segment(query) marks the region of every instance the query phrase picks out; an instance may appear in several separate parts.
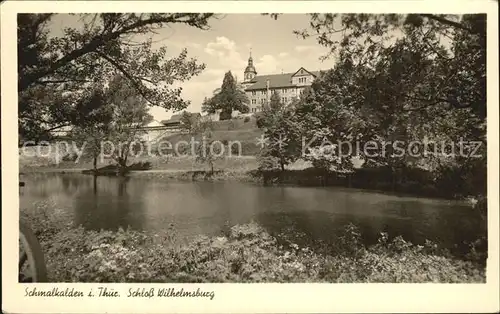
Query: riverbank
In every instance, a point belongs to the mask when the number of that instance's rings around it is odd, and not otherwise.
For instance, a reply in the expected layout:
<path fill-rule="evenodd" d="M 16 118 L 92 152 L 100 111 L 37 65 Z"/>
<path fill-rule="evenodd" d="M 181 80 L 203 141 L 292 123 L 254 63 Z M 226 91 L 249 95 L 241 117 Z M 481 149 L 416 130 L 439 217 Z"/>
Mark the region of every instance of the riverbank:
<path fill-rule="evenodd" d="M 390 169 L 382 167 L 376 168 L 362 168 L 360 161 L 356 162 L 354 170 L 350 173 L 339 173 L 332 171 L 325 171 L 313 168 L 311 164 L 302 160 L 297 161 L 287 167 L 285 171 L 275 170 L 259 170 L 258 158 L 250 156 L 227 157 L 214 162 L 214 174 L 208 171 L 207 165 L 201 164 L 191 157 L 163 157 L 157 156 L 145 158 L 132 158 L 129 163 L 147 165 L 146 170 L 132 170 L 127 173 L 128 176 L 165 180 L 200 181 L 232 181 L 249 182 L 265 185 L 325 186 L 334 186 L 403 194 L 416 196 L 447 199 L 462 199 L 483 194 L 481 191 L 485 190 L 485 178 L 472 184 L 458 174 L 451 173 L 436 181 L 435 175 L 422 169 L 416 168 L 401 169 L 397 174 L 392 173 Z M 23 158 L 20 162 L 20 173 L 54 172 L 65 173 L 86 171 L 91 175 L 93 166 L 91 161 L 63 161 L 59 163 L 52 163 L 45 160 Z M 114 163 L 108 160 L 98 163 L 98 168 L 105 169 Z M 116 175 L 115 170 L 111 175 Z"/>
<path fill-rule="evenodd" d="M 413 283 L 422 282 L 462 283 L 469 282 L 480 283 L 485 282 L 484 256 L 473 252 L 460 260 L 431 243 L 421 246 L 413 245 L 400 237 L 392 239 L 386 234 L 382 234 L 377 245 L 365 246 L 360 240 L 361 235 L 355 225 L 347 225 L 336 243 L 326 252 L 319 253 L 316 249 L 277 239 L 256 223 L 232 226 L 216 237 L 200 236 L 185 243 L 178 235 L 173 224 L 163 233 L 153 233 L 129 230 L 107 231 L 92 231 L 71 226 L 71 218 L 60 214 L 55 207 L 41 206 L 33 211 L 21 213 L 21 217 L 30 223 L 41 242 L 45 255 L 51 282 L 330 282 L 334 283 L 369 282 Z"/>

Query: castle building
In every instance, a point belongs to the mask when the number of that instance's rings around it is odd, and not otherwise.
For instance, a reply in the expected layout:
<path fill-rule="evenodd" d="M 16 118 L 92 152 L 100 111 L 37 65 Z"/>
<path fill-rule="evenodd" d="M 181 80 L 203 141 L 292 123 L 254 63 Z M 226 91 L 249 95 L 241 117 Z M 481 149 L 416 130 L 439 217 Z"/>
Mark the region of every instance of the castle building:
<path fill-rule="evenodd" d="M 315 78 L 319 75 L 320 71 L 309 71 L 302 67 L 299 68 L 296 72 L 288 73 L 265 75 L 258 75 L 255 67 L 253 64 L 253 59 L 250 53 L 247 67 L 245 68 L 244 75 L 244 81 L 241 83 L 249 100 L 249 109 L 250 113 L 255 113 L 261 111 L 263 105 L 268 102 L 272 93 L 279 93 L 282 102 L 286 104 L 291 102 L 294 98 L 298 98 L 303 92 L 305 88 L 311 85 Z"/>

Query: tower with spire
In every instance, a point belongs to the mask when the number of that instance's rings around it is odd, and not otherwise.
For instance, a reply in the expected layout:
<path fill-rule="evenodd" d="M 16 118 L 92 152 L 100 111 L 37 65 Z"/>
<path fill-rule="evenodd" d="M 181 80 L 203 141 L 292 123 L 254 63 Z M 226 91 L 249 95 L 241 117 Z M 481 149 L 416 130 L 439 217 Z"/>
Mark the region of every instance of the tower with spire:
<path fill-rule="evenodd" d="M 256 70 L 253 64 L 253 60 L 251 50 L 250 48 L 250 55 L 248 60 L 248 64 L 244 72 L 244 82 L 249 82 L 253 80 L 257 74 Z"/>
<path fill-rule="evenodd" d="M 300 66 L 296 72 L 285 73 L 281 68 L 281 74 L 274 74 L 258 75 L 255 67 L 253 63 L 252 52 L 250 48 L 248 63 L 244 71 L 243 81 L 240 83 L 248 99 L 249 112 L 252 113 L 260 112 L 265 104 L 269 102 L 272 94 L 278 94 L 284 104 L 289 104 L 295 99 L 299 98 L 304 91 L 321 73 L 317 71 L 309 71 Z"/>

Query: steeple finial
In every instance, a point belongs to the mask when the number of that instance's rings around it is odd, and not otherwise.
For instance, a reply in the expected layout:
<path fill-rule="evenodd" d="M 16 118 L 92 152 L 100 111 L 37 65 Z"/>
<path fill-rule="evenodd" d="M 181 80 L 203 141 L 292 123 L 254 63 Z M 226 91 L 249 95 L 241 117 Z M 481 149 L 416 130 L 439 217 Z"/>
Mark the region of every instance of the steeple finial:
<path fill-rule="evenodd" d="M 250 48 L 249 55 L 248 64 L 249 66 L 253 66 L 253 62 L 252 53 L 251 49 L 253 48 Z"/>

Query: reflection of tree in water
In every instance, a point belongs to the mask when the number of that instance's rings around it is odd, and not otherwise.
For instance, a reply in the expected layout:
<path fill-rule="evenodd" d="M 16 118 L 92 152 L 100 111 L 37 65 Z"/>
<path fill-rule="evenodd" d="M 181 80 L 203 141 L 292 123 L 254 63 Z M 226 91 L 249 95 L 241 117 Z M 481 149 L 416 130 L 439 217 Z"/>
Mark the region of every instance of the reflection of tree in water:
<path fill-rule="evenodd" d="M 373 243 L 376 239 L 377 231 L 371 223 L 352 215 L 344 214 L 334 214 L 323 211 L 293 211 L 291 212 L 264 212 L 259 214 L 258 219 L 259 223 L 267 229 L 272 235 L 276 236 L 278 240 L 285 241 L 290 241 L 297 244 L 314 248 L 317 251 L 328 251 L 335 247 L 339 237 L 348 224 L 352 223 L 359 227 L 365 244 Z"/>
<path fill-rule="evenodd" d="M 417 201 L 413 202 L 397 202 L 384 204 L 390 214 L 378 215 L 365 215 L 345 213 L 331 213 L 324 211 L 306 211 L 296 210 L 288 211 L 284 210 L 277 212 L 265 211 L 258 214 L 258 222 L 279 240 L 292 242 L 302 245 L 312 247 L 317 250 L 331 250 L 345 226 L 352 223 L 358 227 L 362 236 L 363 243 L 367 245 L 376 244 L 381 232 L 387 232 L 391 238 L 401 236 L 407 241 L 417 244 L 423 244 L 427 238 L 459 255 L 468 248 L 462 242 L 476 240 L 479 236 L 479 221 L 471 216 L 471 212 L 458 207 L 454 210 L 439 207 L 434 210 L 426 211 L 426 204 Z"/>
<path fill-rule="evenodd" d="M 75 221 L 77 225 L 82 225 L 87 229 L 98 230 L 102 229 L 109 230 L 116 230 L 120 227 L 125 229 L 129 226 L 134 229 L 141 229 L 144 222 L 144 206 L 139 197 L 133 197 L 129 190 L 129 178 L 117 178 L 95 177 L 90 180 L 92 187 L 85 190 L 76 197 L 75 202 Z M 134 194 L 141 193 L 141 185 L 134 185 Z"/>
<path fill-rule="evenodd" d="M 469 243 L 473 242 L 482 237 L 483 236 L 487 236 L 487 221 L 482 219 L 480 215 L 469 206 L 465 205 L 457 205 L 448 210 L 436 211 L 436 219 L 441 227 L 443 241 L 455 244 L 451 248 L 455 254 L 456 253 L 461 255 L 470 251 Z"/>
<path fill-rule="evenodd" d="M 460 255 L 470 250 L 467 243 L 477 240 L 481 235 L 481 230 L 485 230 L 479 215 L 475 215 L 469 206 L 457 203 L 453 203 L 444 205 L 441 201 L 425 204 L 418 201 L 406 201 L 402 202 L 395 202 L 391 208 L 397 210 L 399 217 L 403 218 L 398 223 L 388 225 L 386 231 L 391 236 L 401 235 L 406 240 L 416 244 L 424 244 L 427 239 L 443 247 L 449 249 L 454 253 Z"/>
<path fill-rule="evenodd" d="M 76 193 L 81 189 L 86 189 L 90 186 L 91 182 L 88 179 L 81 176 L 70 175 L 66 175 L 62 174 L 58 178 L 60 181 L 62 188 L 63 191 L 68 194 L 72 194 Z"/>

